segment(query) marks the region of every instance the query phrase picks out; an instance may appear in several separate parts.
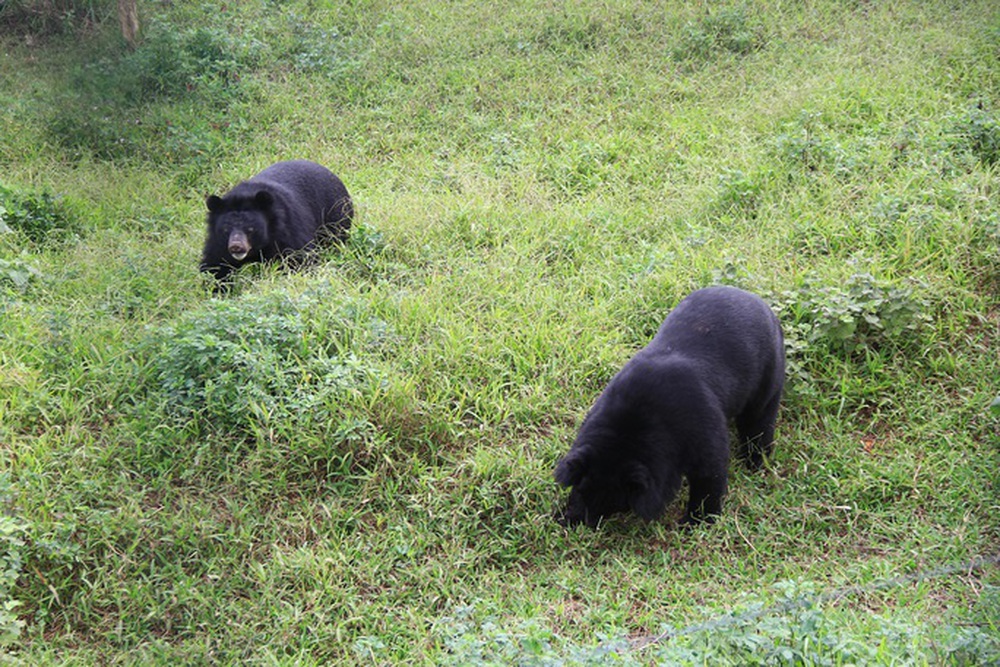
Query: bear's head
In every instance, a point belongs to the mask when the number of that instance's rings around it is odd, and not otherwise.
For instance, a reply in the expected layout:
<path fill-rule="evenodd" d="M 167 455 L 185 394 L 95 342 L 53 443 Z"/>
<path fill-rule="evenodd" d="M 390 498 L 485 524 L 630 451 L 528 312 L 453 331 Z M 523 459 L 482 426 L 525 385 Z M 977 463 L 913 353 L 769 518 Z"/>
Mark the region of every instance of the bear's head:
<path fill-rule="evenodd" d="M 665 500 L 648 467 L 640 461 L 632 459 L 615 459 L 614 452 L 604 448 L 584 445 L 573 447 L 569 453 L 558 462 L 555 471 L 555 479 L 563 487 L 572 487 L 566 507 L 557 518 L 563 525 L 571 526 L 582 522 L 594 529 L 604 519 L 614 514 L 631 510 L 644 519 L 651 520 L 659 516 L 665 506 Z"/>
<path fill-rule="evenodd" d="M 272 195 L 266 191 L 259 191 L 253 197 L 247 198 L 219 197 L 211 194 L 206 200 L 210 232 L 214 237 L 224 241 L 228 254 L 237 262 L 260 260 L 260 250 L 270 244 L 270 224 L 274 202 Z"/>

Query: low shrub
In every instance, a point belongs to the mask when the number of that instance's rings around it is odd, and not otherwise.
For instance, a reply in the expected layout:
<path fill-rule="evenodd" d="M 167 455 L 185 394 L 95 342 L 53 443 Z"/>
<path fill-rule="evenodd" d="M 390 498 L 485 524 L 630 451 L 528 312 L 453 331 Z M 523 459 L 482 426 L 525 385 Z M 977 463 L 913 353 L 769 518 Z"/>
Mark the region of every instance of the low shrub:
<path fill-rule="evenodd" d="M 729 53 L 737 55 L 746 55 L 762 48 L 767 43 L 763 25 L 743 6 L 723 6 L 710 11 L 700 18 L 685 25 L 682 31 L 680 42 L 674 49 L 673 55 L 676 60 L 694 59 L 705 60 L 721 53 Z"/>
<path fill-rule="evenodd" d="M 72 32 L 81 24 L 92 24 L 102 22 L 113 16 L 115 4 L 109 0 L 4 0 L 0 5 L 0 25 L 21 30 L 40 35 L 52 35 Z"/>
<path fill-rule="evenodd" d="M 996 114 L 981 106 L 974 106 L 953 119 L 948 133 L 956 150 L 970 153 L 984 165 L 993 167 L 1000 159 L 1000 119 Z"/>
<path fill-rule="evenodd" d="M 145 344 L 153 357 L 148 400 L 158 403 L 165 414 L 182 421 L 197 417 L 220 431 L 245 432 L 254 425 L 321 424 L 335 419 L 328 412 L 342 394 L 372 386 L 375 375 L 352 348 L 354 340 L 362 337 L 361 326 L 372 332 L 383 326 L 376 320 L 357 321 L 358 313 L 350 304 L 341 304 L 332 321 L 318 321 L 310 317 L 308 305 L 281 294 L 251 299 L 213 301 L 174 324 L 155 329 Z"/>
<path fill-rule="evenodd" d="M 772 299 L 772 305 L 777 311 L 785 329 L 786 338 L 791 338 L 808 350 L 820 346 L 831 352 L 852 354 L 865 350 L 878 351 L 884 348 L 900 348 L 912 343 L 923 326 L 929 319 L 930 304 L 922 295 L 921 285 L 916 281 L 900 284 L 865 273 L 855 273 L 840 284 L 829 284 L 816 277 L 807 277 L 799 287 L 781 293 Z"/>
<path fill-rule="evenodd" d="M 15 597 L 18 590 L 18 581 L 20 577 L 25 555 L 25 540 L 26 528 L 22 521 L 12 516 L 0 513 L 0 651 L 17 641 L 25 622 L 20 619 L 16 610 L 23 603 Z M 0 493 L 4 496 L 0 501 L 5 505 L 10 502 L 6 499 L 8 482 L 4 475 L 0 480 Z"/>
<path fill-rule="evenodd" d="M 682 629 L 666 626 L 653 641 L 629 643 L 621 634 L 609 633 L 586 646 L 562 637 L 540 619 L 529 619 L 512 626 L 494 619 L 475 606 L 458 607 L 453 614 L 436 621 L 432 630 L 444 653 L 441 664 L 485 664 L 596 665 L 612 663 L 620 665 L 666 664 L 675 665 L 833 665 L 856 664 L 993 664 L 1000 656 L 1000 640 L 979 627 L 960 627 L 944 624 L 917 624 L 873 615 L 869 633 L 847 632 L 836 607 L 820 603 L 821 595 L 811 583 L 783 582 L 776 585 L 779 601 L 771 606 L 753 601 L 716 619 Z M 352 647 L 357 658 L 376 658 L 383 645 L 374 638 L 359 638 Z"/>
<path fill-rule="evenodd" d="M 76 68 L 47 121 L 47 132 L 59 145 L 77 155 L 90 153 L 101 159 L 139 158 L 186 163 L 204 154 L 218 151 L 225 137 L 233 134 L 229 120 L 231 107 L 249 97 L 242 78 L 258 64 L 262 47 L 252 39 L 240 41 L 222 29 L 206 26 L 183 29 L 153 21 L 146 30 L 144 41 L 133 51 L 106 54 Z"/>
<path fill-rule="evenodd" d="M 28 284 L 41 276 L 41 272 L 28 260 L 21 258 L 17 258 L 10 260 L 0 258 L 0 284 L 5 284 L 22 291 Z"/>
<path fill-rule="evenodd" d="M 56 240 L 65 238 L 80 229 L 78 221 L 70 206 L 63 199 L 44 190 L 40 191 L 24 190 L 6 186 L 0 183 L 0 234 L 14 230 L 23 234 L 26 238 L 35 243 L 42 243 L 48 240 Z"/>

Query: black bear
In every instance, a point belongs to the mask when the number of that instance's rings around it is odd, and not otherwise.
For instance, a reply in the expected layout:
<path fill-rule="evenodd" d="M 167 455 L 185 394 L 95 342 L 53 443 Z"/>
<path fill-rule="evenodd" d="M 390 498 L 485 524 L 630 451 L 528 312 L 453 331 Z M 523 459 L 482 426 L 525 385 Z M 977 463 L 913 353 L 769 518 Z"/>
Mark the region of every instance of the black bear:
<path fill-rule="evenodd" d="M 761 297 L 733 287 L 717 286 L 698 290 L 684 298 L 666 318 L 651 343 L 635 355 L 607 385 L 584 420 L 570 450 L 557 464 L 554 477 L 560 485 L 573 487 L 567 505 L 558 518 L 565 525 L 584 523 L 595 528 L 604 517 L 630 510 L 648 521 L 657 518 L 678 492 L 684 476 L 688 480 L 690 495 L 683 524 L 710 522 L 720 513 L 727 486 L 729 454 L 729 420 L 734 418 L 739 441 L 738 454 L 755 470 L 772 450 L 775 422 L 785 378 L 785 357 L 782 331 L 777 318 Z"/>
<path fill-rule="evenodd" d="M 222 197 L 211 195 L 206 198 L 208 228 L 200 269 L 212 273 L 222 286 L 233 271 L 247 263 L 273 260 L 283 257 L 293 258 L 326 242 L 344 240 L 353 218 L 353 204 L 342 181 L 325 167 L 307 160 L 277 162 L 251 178 L 240 183 Z"/>

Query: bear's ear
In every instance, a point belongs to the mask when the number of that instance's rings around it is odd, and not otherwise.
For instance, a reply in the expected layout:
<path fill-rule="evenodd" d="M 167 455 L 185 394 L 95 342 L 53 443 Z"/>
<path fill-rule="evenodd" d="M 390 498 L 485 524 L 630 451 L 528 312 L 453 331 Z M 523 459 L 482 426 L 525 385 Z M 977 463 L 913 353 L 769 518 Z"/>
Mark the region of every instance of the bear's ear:
<path fill-rule="evenodd" d="M 577 485 L 582 480 L 589 465 L 589 457 L 587 449 L 576 449 L 571 451 L 558 462 L 554 473 L 555 479 L 559 484 L 565 487 Z"/>
<path fill-rule="evenodd" d="M 206 206 L 209 212 L 215 213 L 219 213 L 223 210 L 224 206 L 223 200 L 219 197 L 215 195 L 209 195 L 206 199 Z"/>
<path fill-rule="evenodd" d="M 658 517 L 662 511 L 664 503 L 664 499 L 649 470 L 643 463 L 633 462 L 624 469 L 622 483 L 626 491 L 629 504 L 633 511 L 643 519 L 652 520 Z"/>
<path fill-rule="evenodd" d="M 256 193 L 253 200 L 256 207 L 262 210 L 268 210 L 273 204 L 273 197 L 271 193 L 265 190 L 261 190 Z"/>

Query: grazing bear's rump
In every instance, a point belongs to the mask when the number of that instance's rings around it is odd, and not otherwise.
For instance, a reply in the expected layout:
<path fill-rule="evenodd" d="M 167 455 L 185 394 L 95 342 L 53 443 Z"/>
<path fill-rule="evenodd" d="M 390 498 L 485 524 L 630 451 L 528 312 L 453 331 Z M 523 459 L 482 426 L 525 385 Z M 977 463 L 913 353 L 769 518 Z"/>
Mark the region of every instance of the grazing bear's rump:
<path fill-rule="evenodd" d="M 353 218 L 352 200 L 341 180 L 322 165 L 304 159 L 275 163 L 256 175 L 240 183 L 222 197 L 212 195 L 206 198 L 207 216 L 207 233 L 200 268 L 211 273 L 221 282 L 226 280 L 234 270 L 245 264 L 272 260 L 305 252 L 331 241 L 344 241 Z"/>
<path fill-rule="evenodd" d="M 684 524 L 711 520 L 720 513 L 727 486 L 729 451 L 729 420 L 734 420 L 739 438 L 738 454 L 752 468 L 759 467 L 772 448 L 775 422 L 784 382 L 785 356 L 780 324 L 768 305 L 759 296 L 731 287 L 719 286 L 701 289 L 689 295 L 668 315 L 653 340 L 624 366 L 603 391 L 585 419 L 569 452 L 558 462 L 554 476 L 561 485 L 573 487 L 560 520 L 567 524 L 585 523 L 593 528 L 606 516 L 631 510 L 648 521 L 657 518 L 678 492 L 684 477 L 688 480 L 690 494 Z"/>

